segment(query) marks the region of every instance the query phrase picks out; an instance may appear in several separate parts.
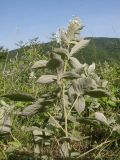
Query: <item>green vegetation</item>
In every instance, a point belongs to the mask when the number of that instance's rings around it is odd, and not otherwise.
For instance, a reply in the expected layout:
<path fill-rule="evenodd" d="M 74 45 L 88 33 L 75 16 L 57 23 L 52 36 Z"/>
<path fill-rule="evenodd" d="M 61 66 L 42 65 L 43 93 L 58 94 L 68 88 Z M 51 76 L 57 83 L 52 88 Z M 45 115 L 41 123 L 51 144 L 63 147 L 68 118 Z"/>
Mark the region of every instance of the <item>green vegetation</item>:
<path fill-rule="evenodd" d="M 89 37 L 91 38 L 86 38 L 91 40 L 89 44 L 82 50 L 76 54 L 76 56 L 81 62 L 85 62 L 89 64 L 93 63 L 91 62 L 96 62 L 96 63 L 100 62 L 102 63 L 106 61 L 114 63 L 119 63 L 120 61 L 120 39 L 118 38 L 95 38 Z M 37 38 L 32 40 L 31 39 L 30 45 L 40 46 L 41 50 L 40 48 L 39 53 L 47 53 L 51 51 L 52 47 L 54 47 L 58 44 L 54 41 L 50 42 L 41 44 L 37 43 L 40 42 L 36 40 L 38 40 Z M 10 56 L 13 57 L 17 54 L 19 54 L 21 56 L 23 54 L 23 50 L 21 48 L 29 48 L 29 44 L 28 43 L 28 47 L 24 47 L 26 46 L 26 43 L 22 43 L 19 45 L 21 49 L 18 49 L 10 51 Z"/>
<path fill-rule="evenodd" d="M 0 61 L 6 58 L 7 54 L 8 54 L 8 50 L 6 49 L 2 46 L 0 48 Z"/>
<path fill-rule="evenodd" d="M 119 110 L 120 100 L 120 72 L 119 61 L 120 57 L 118 45 L 120 39 L 97 39 L 93 38 L 89 41 L 90 38 L 84 39 L 78 36 L 83 28 L 78 18 L 75 18 L 70 21 L 66 30 L 61 29 L 56 35 L 55 40 L 47 44 L 40 44 L 37 38 L 30 41 L 28 45 L 21 42 L 17 45 L 21 48 L 10 52 L 7 51 L 6 57 L 2 56 L 2 60 L 0 63 L 0 116 L 0 160 L 13 160 L 11 159 L 32 160 L 36 159 L 45 160 L 57 160 L 68 159 L 91 160 L 116 160 L 120 159 L 120 114 Z"/>
<path fill-rule="evenodd" d="M 120 59 L 120 47 L 119 49 L 120 43 L 120 39 L 118 38 L 90 38 L 91 40 L 89 44 L 85 49 L 81 51 L 81 54 L 77 54 L 78 58 L 85 62 L 90 63 L 94 62 L 93 61 L 97 63 L 100 62 L 102 63 L 106 61 L 114 63 L 115 61 L 115 63 L 119 63 Z"/>

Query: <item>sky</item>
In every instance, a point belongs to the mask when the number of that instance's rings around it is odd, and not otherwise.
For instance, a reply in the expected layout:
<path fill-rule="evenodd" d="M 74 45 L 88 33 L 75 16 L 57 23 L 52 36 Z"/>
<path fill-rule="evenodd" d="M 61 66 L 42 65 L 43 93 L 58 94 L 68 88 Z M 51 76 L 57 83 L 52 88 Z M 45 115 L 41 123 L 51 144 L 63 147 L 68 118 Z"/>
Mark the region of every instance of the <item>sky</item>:
<path fill-rule="evenodd" d="M 27 41 L 36 37 L 39 37 L 40 42 L 45 42 L 50 41 L 52 33 L 55 33 L 58 29 L 62 27 L 66 27 L 68 23 L 72 18 L 74 16 L 80 17 L 82 22 L 85 27 L 81 33 L 83 37 L 120 37 L 120 0 L 0 0 L 0 46 L 4 46 L 4 47 L 9 49 L 9 50 L 17 48 L 16 44 L 20 41 L 27 42 Z"/>

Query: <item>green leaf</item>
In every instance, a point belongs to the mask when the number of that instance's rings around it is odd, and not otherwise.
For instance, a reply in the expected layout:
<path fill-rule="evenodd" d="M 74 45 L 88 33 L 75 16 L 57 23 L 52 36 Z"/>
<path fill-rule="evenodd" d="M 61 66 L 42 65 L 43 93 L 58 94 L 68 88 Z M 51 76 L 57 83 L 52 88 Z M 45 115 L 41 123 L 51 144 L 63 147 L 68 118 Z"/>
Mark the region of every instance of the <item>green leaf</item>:
<path fill-rule="evenodd" d="M 32 69 L 41 68 L 43 68 L 47 66 L 48 61 L 44 60 L 38 60 L 40 61 L 36 61 L 32 67 Z"/>
<path fill-rule="evenodd" d="M 80 78 L 80 75 L 72 71 L 67 71 L 69 72 L 65 72 L 65 73 L 61 75 L 61 78 L 71 79 L 75 79 Z"/>
<path fill-rule="evenodd" d="M 90 40 L 85 40 L 83 39 L 75 45 L 71 50 L 70 55 L 72 56 L 73 55 L 86 46 L 87 46 Z"/>
<path fill-rule="evenodd" d="M 72 57 L 70 57 L 69 62 L 70 66 L 74 68 L 81 68 L 82 66 L 82 65 L 76 58 Z"/>
<path fill-rule="evenodd" d="M 93 89 L 95 90 L 90 90 L 86 92 L 86 94 L 92 97 L 97 98 L 106 97 L 111 95 L 106 91 L 101 89 Z"/>
<path fill-rule="evenodd" d="M 113 107 L 116 107 L 118 105 L 114 102 L 109 100 L 107 103 L 109 103 L 107 104 Z"/>
<path fill-rule="evenodd" d="M 80 153 L 78 152 L 72 152 L 71 155 L 72 159 L 73 158 L 80 156 Z"/>
<path fill-rule="evenodd" d="M 24 93 L 12 93 L 14 94 L 9 94 L 1 96 L 1 97 L 5 97 L 11 99 L 9 100 L 20 101 L 35 101 L 35 99 L 32 95 Z"/>
<path fill-rule="evenodd" d="M 83 97 L 79 97 L 76 102 L 74 106 L 75 109 L 79 114 L 85 110 L 85 99 Z"/>
<path fill-rule="evenodd" d="M 48 84 L 53 82 L 57 80 L 57 76 L 53 75 L 42 75 L 37 81 L 38 83 L 43 84 Z"/>
<path fill-rule="evenodd" d="M 3 106 L 9 107 L 9 106 L 5 101 L 1 100 L 0 99 L 0 104 Z"/>
<path fill-rule="evenodd" d="M 6 151 L 9 152 L 9 153 L 15 151 L 13 150 L 20 149 L 22 147 L 21 143 L 17 141 L 10 141 L 12 142 L 8 142 L 8 146 L 9 146 Z"/>

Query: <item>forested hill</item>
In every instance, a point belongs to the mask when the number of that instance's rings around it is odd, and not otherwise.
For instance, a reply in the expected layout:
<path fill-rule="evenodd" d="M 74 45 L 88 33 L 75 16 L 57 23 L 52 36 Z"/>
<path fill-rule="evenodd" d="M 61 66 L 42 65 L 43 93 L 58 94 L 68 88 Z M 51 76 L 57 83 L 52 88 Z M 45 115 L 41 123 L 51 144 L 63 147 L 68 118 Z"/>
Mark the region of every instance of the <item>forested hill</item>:
<path fill-rule="evenodd" d="M 81 52 L 76 55 L 81 61 L 87 61 L 89 63 L 93 62 L 91 61 L 100 62 L 98 61 L 102 62 L 106 61 L 115 62 L 120 62 L 120 39 L 118 38 L 90 38 L 88 39 L 92 39 L 91 40 L 88 46 L 84 49 L 80 51 Z"/>
<path fill-rule="evenodd" d="M 103 62 L 107 61 L 114 62 L 120 62 L 120 39 L 118 38 L 90 38 L 90 37 L 87 39 L 91 39 L 91 40 L 88 46 L 84 49 L 83 49 L 78 53 L 74 56 L 77 56 L 81 62 L 83 62 L 92 63 L 93 61 L 96 62 Z M 36 47 L 39 48 L 39 54 L 41 54 L 49 52 L 53 46 L 56 46 L 56 43 L 54 42 L 51 42 L 47 43 L 37 44 Z M 13 57 L 14 57 L 18 52 L 19 56 L 22 55 L 23 48 L 19 48 L 21 49 L 12 50 L 9 55 Z M 31 47 L 27 46 L 28 49 Z"/>

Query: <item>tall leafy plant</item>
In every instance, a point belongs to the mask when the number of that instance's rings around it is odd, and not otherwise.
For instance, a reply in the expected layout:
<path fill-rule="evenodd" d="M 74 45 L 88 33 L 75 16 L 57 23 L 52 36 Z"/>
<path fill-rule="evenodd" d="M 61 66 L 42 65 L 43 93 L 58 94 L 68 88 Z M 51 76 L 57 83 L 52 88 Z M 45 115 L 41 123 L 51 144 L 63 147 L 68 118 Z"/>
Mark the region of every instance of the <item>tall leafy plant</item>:
<path fill-rule="evenodd" d="M 55 141 L 61 157 L 68 158 L 75 158 L 79 157 L 79 153 L 74 150 L 71 144 L 72 141 L 76 142 L 80 142 L 80 133 L 78 128 L 81 126 L 81 123 L 84 123 L 92 125 L 97 125 L 102 124 L 110 128 L 108 120 L 105 115 L 97 110 L 101 106 L 97 98 L 107 97 L 111 95 L 106 91 L 107 81 L 101 80 L 99 76 L 95 72 L 95 62 L 88 66 L 86 63 L 82 64 L 76 57 L 75 59 L 75 54 L 82 49 L 88 44 L 90 40 L 82 38 L 80 35 L 80 32 L 83 28 L 79 19 L 75 17 L 69 23 L 66 29 L 61 29 L 56 33 L 55 37 L 59 47 L 53 49 L 49 60 L 40 60 L 34 63 L 32 67 L 33 70 L 38 70 L 47 68 L 51 74 L 47 74 L 41 75 L 36 82 L 43 86 L 45 85 L 52 86 L 46 93 L 41 94 L 39 98 L 31 97 L 31 95 L 18 93 L 19 94 L 7 95 L 3 96 L 15 100 L 32 101 L 32 104 L 24 108 L 21 112 L 17 112 L 18 115 L 26 116 L 30 116 L 39 113 L 44 114 L 45 118 L 40 127 L 32 127 L 27 129 L 33 132 L 35 148 L 34 149 L 35 156 L 42 155 L 41 146 L 50 146 Z"/>
<path fill-rule="evenodd" d="M 65 29 L 61 29 L 57 32 L 56 36 L 56 40 L 59 45 L 59 48 L 54 48 L 52 53 L 50 54 L 50 58 L 48 61 L 44 60 L 40 60 L 36 62 L 32 67 L 34 69 L 38 69 L 47 68 L 51 70 L 53 74 L 43 75 L 36 81 L 41 85 L 50 85 L 55 82 L 56 88 L 55 93 L 48 93 L 42 96 L 44 97 L 44 101 L 48 105 L 49 101 L 54 103 L 54 112 L 47 112 L 49 116 L 48 124 L 44 127 L 48 130 L 53 130 L 47 126 L 51 125 L 57 128 L 57 131 L 62 132 L 62 136 L 60 133 L 60 139 L 64 139 L 61 147 L 60 152 L 63 157 L 69 157 L 74 156 L 77 154 L 71 150 L 70 143 L 71 140 L 79 140 L 74 137 L 71 127 L 71 123 L 78 123 L 77 121 L 83 114 L 85 110 L 86 106 L 86 99 L 92 97 L 94 102 L 97 98 L 106 97 L 110 95 L 105 89 L 106 85 L 107 85 L 106 81 L 101 81 L 95 72 L 95 63 L 91 64 L 90 66 L 86 64 L 81 64 L 78 59 L 73 56 L 88 44 L 90 40 L 86 39 L 80 37 L 80 32 L 83 28 L 78 18 L 73 18 L 70 22 L 66 30 Z M 107 120 L 103 113 L 95 112 L 95 119 L 107 125 Z M 53 96 L 51 100 L 51 96 Z"/>

